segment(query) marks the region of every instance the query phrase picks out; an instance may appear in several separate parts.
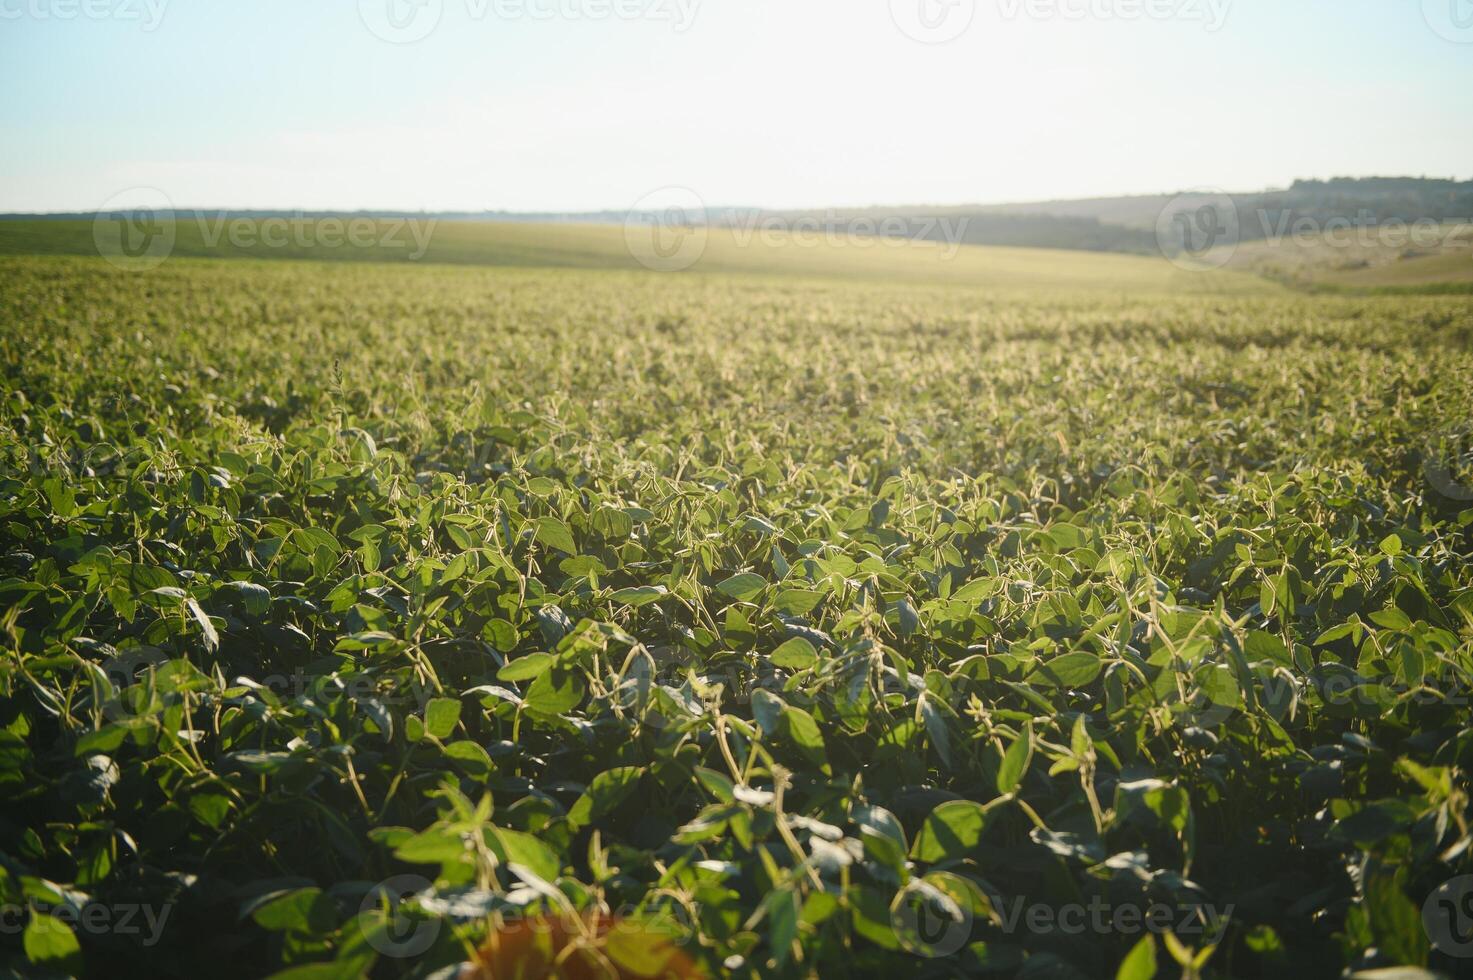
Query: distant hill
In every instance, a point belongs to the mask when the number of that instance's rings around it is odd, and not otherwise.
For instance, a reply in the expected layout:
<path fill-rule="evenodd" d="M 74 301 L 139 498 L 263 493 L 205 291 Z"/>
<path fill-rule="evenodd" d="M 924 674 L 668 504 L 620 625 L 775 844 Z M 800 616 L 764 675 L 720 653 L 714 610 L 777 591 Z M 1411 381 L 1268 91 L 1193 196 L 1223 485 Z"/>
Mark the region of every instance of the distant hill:
<path fill-rule="evenodd" d="M 1147 230 L 1154 229 L 1158 216 L 1176 195 L 1157 194 L 1149 195 L 1027 202 L 977 206 L 976 213 L 1002 215 L 1045 215 L 1059 218 L 1092 219 L 1108 225 Z"/>
<path fill-rule="evenodd" d="M 444 221 L 420 223 L 412 232 L 395 219 L 376 222 L 362 245 L 345 239 L 340 226 L 330 236 L 324 223 L 308 221 L 303 238 L 273 246 L 264 234 L 243 242 L 214 238 L 209 227 L 190 219 L 175 220 L 166 259 L 403 263 L 556 269 L 574 268 L 621 273 L 655 269 L 686 270 L 695 274 L 782 276 L 867 283 L 902 282 L 941 287 L 1156 293 L 1266 294 L 1284 288 L 1254 276 L 1231 271 L 1211 274 L 1192 273 L 1153 257 L 1001 247 L 952 248 L 930 242 L 852 238 L 831 242 L 782 232 L 749 236 L 737 229 L 697 229 L 668 237 L 606 224 Z M 100 249 L 91 220 L 0 221 L 0 257 L 42 255 L 96 259 Z M 115 241 L 102 253 L 123 271 L 138 257 L 119 254 Z M 160 258 L 159 273 L 167 275 L 172 265 Z"/>
<path fill-rule="evenodd" d="M 770 210 L 741 206 L 709 207 L 694 221 L 732 230 L 738 238 L 774 232 L 832 235 L 876 235 L 946 243 L 1146 254 L 1177 251 L 1183 243 L 1171 239 L 1178 227 L 1188 235 L 1187 224 L 1213 229 L 1233 227 L 1236 239 L 1245 242 L 1280 238 L 1303 224 L 1321 229 L 1335 221 L 1357 229 L 1390 223 L 1473 221 L 1473 181 L 1408 177 L 1297 179 L 1288 189 L 1223 194 L 1199 192 L 960 206 L 912 205 L 860 208 Z M 281 217 L 314 220 L 327 218 L 432 219 L 438 222 L 610 225 L 661 220 L 659 213 L 610 210 L 584 212 L 468 212 L 227 210 L 180 209 L 173 216 L 189 221 Z M 0 220 L 53 221 L 94 217 L 76 212 L 40 215 L 0 215 Z M 1166 240 L 1158 239 L 1158 229 L 1166 230 Z"/>

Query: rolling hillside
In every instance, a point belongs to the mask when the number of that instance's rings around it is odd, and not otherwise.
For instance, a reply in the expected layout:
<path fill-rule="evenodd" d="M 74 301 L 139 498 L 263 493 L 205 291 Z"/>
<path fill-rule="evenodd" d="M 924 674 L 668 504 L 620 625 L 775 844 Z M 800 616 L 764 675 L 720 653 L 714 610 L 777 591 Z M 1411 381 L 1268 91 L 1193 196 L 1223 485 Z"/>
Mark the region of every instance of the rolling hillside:
<path fill-rule="evenodd" d="M 378 222 L 367 246 L 353 245 L 323 233 L 321 223 L 307 222 L 307 229 L 279 248 L 262 243 L 261 234 L 229 236 L 191 219 L 176 222 L 171 257 L 287 259 L 391 262 L 536 268 L 632 269 L 679 267 L 690 257 L 690 272 L 769 275 L 965 285 L 991 288 L 1078 289 L 1147 292 L 1201 291 L 1247 293 L 1274 291 L 1277 287 L 1240 273 L 1209 274 L 1186 272 L 1158 258 L 1049 249 L 985 247 L 852 237 L 834 240 L 774 233 L 745 234 L 733 229 L 694 229 L 668 243 L 682 251 L 673 259 L 655 253 L 651 230 L 605 225 L 446 222 L 418 226 L 419 238 L 398 222 Z M 0 254 L 97 255 L 92 221 L 0 221 Z"/>

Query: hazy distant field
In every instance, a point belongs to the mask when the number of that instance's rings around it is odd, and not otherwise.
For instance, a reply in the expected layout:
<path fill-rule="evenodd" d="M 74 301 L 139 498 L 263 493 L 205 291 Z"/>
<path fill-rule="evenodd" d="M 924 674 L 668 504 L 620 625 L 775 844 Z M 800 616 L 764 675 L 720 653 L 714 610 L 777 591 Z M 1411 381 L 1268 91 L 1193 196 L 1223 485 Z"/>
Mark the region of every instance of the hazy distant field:
<path fill-rule="evenodd" d="M 1300 286 L 1354 291 L 1393 288 L 1409 290 L 1447 288 L 1473 289 L 1473 225 L 1460 223 L 1436 226 L 1413 233 L 1403 227 L 1400 231 L 1376 230 L 1343 231 L 1333 238 L 1318 236 L 1301 241 L 1288 236 L 1281 240 L 1244 242 L 1237 249 L 1230 267 Z"/>
<path fill-rule="evenodd" d="M 688 271 L 946 284 L 1025 289 L 1050 288 L 1162 291 L 1274 292 L 1278 287 L 1233 273 L 1206 276 L 1178 269 L 1158 258 L 1060 250 L 963 246 L 958 249 L 935 243 L 849 237 L 834 245 L 812 236 L 717 228 L 684 233 L 700 257 Z M 440 222 L 413 228 L 402 222 L 368 222 L 359 246 L 347 241 L 346 218 L 332 234 L 324 234 L 322 221 L 306 221 L 303 235 L 282 226 L 266 232 L 259 220 L 245 222 L 239 234 L 212 219 L 202 222 L 192 218 L 177 221 L 172 256 L 504 266 L 642 270 L 641 257 L 659 269 L 668 266 L 652 248 L 654 230 L 607 225 Z M 92 221 L 0 221 L 0 254 L 98 255 Z M 264 242 L 274 235 L 280 246 Z M 670 249 L 687 239 L 674 238 Z"/>
<path fill-rule="evenodd" d="M 441 225 L 422 262 L 204 260 L 196 237 L 148 273 L 89 258 L 90 226 L 0 223 L 0 256 L 0 830 L 6 905 L 149 910 L 155 925 L 135 936 L 45 914 L 0 937 L 0 963 L 23 973 L 316 978 L 427 976 L 476 956 L 501 978 L 525 916 L 558 916 L 563 953 L 627 976 L 1169 978 L 1318 978 L 1389 966 L 1453 968 L 1434 889 L 1470 872 L 1467 773 L 1473 765 L 1473 476 L 1464 439 L 1473 409 L 1473 299 L 1304 295 L 1243 273 L 1188 274 L 1159 259 L 997 249 L 747 247 L 717 234 L 692 272 L 660 275 L 632 260 L 621 228 Z M 251 250 L 268 258 L 373 259 L 370 249 Z M 1079 932 L 1068 923 L 1101 907 L 1112 918 Z M 1171 927 L 1141 925 L 1159 907 Z"/>

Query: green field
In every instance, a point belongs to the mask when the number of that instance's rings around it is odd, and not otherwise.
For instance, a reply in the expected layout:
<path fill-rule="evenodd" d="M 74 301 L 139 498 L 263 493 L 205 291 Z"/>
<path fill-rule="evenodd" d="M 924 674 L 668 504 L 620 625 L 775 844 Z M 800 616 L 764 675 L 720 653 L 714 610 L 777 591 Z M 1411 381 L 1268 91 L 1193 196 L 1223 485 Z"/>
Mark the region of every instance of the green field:
<path fill-rule="evenodd" d="M 852 236 L 833 244 L 812 236 L 721 228 L 691 232 L 696 257 L 688 272 L 962 285 L 1014 290 L 1046 289 L 1250 293 L 1275 291 L 1277 287 L 1240 273 L 1207 276 L 1177 268 L 1156 258 L 1035 248 L 951 248 L 939 243 Z M 541 225 L 510 222 L 422 221 L 416 234 L 406 222 L 369 221 L 357 245 L 349 241 L 346 226 L 326 236 L 319 221 L 264 226 L 267 219 L 244 219 L 240 232 L 232 232 L 230 219 L 184 219 L 170 223 L 173 257 L 437 264 L 533 268 L 570 268 L 648 271 L 642 257 L 659 269 L 668 268 L 651 249 L 651 229 L 589 224 Z M 0 221 L 0 255 L 63 255 L 97 257 L 99 248 L 90 220 Z M 109 254 L 127 264 L 108 238 L 102 238 Z"/>
<path fill-rule="evenodd" d="M 0 937 L 6 968 L 25 975 L 444 977 L 527 914 L 584 926 L 561 965 L 626 976 L 701 975 L 1226 978 L 1465 975 L 1436 890 L 1473 872 L 1467 774 L 1473 766 L 1473 475 L 1465 449 L 1473 403 L 1473 297 L 1304 295 L 1243 273 L 1187 274 L 1158 259 L 1015 249 L 745 247 L 717 233 L 692 271 L 660 275 L 631 262 L 620 228 L 442 225 L 422 262 L 374 261 L 373 249 L 251 249 L 233 258 L 181 233 L 170 260 L 141 273 L 92 257 L 90 224 L 0 222 L 0 639 L 0 904 L 33 913 Z M 145 908 L 137 934 L 88 927 L 92 909 Z"/>

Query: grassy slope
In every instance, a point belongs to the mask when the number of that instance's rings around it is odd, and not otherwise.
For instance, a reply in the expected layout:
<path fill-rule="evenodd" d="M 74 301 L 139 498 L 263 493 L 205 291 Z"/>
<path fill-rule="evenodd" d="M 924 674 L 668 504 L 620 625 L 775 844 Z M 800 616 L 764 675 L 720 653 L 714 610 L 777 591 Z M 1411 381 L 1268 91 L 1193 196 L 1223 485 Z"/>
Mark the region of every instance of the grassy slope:
<path fill-rule="evenodd" d="M 1464 250 L 1401 260 L 1395 263 L 1355 270 L 1334 273 L 1324 277 L 1325 281 L 1332 284 L 1366 287 L 1370 288 L 1436 285 L 1451 283 L 1473 284 L 1473 251 Z"/>
<path fill-rule="evenodd" d="M 1410 245 L 1404 240 L 1337 243 L 1326 240 L 1307 242 L 1286 238 L 1279 242 L 1259 241 L 1242 243 L 1233 257 L 1231 268 L 1304 287 L 1361 290 L 1400 289 L 1426 291 L 1473 286 L 1473 228 L 1449 226 L 1437 240 Z"/>
<path fill-rule="evenodd" d="M 854 239 L 836 244 L 810 244 L 784 236 L 747 236 L 729 230 L 713 229 L 694 271 L 964 285 L 995 288 L 1122 290 L 1146 292 L 1225 292 L 1239 294 L 1271 292 L 1277 289 L 1240 273 L 1203 275 L 1184 272 L 1160 260 L 1145 257 L 1021 248 L 964 247 L 955 253 L 937 244 Z M 422 263 L 432 264 L 641 270 L 621 226 L 443 222 L 434 227 Z M 238 248 L 223 238 L 211 246 L 212 231 L 190 220 L 178 222 L 174 257 L 236 257 L 407 262 L 415 248 L 408 233 L 400 233 L 406 248 L 299 246 Z M 91 223 L 84 221 L 0 221 L 0 254 L 97 255 Z"/>

